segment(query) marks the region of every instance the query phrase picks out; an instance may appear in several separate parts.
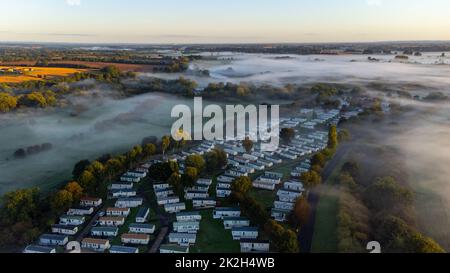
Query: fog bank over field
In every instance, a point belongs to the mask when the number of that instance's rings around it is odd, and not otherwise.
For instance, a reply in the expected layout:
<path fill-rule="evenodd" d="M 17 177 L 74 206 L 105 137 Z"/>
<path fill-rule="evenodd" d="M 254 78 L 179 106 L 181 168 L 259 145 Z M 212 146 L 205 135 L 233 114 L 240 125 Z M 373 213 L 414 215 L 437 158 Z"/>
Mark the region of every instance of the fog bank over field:
<path fill-rule="evenodd" d="M 164 94 L 152 93 L 119 100 L 116 93 L 99 87 L 89 91 L 92 95 L 71 97 L 72 106 L 58 110 L 36 110 L 35 113 L 0 115 L 0 171 L 0 194 L 19 188 L 37 186 L 49 189 L 56 183 L 70 178 L 73 165 L 78 161 L 85 158 L 94 159 L 106 153 L 115 153 L 124 151 L 141 142 L 142 138 L 148 136 L 161 136 L 169 133 L 173 120 L 169 115 L 173 106 L 181 103 L 191 105 L 193 100 Z M 327 56 L 300 56 L 245 54 L 205 54 L 206 59 L 193 62 L 189 71 L 182 74 L 146 74 L 141 77 L 158 77 L 175 79 L 182 76 L 196 80 L 202 88 L 210 82 L 247 82 L 258 84 L 284 85 L 288 83 L 307 85 L 317 82 L 349 83 L 365 87 L 370 91 L 382 91 L 370 83 L 379 83 L 401 91 L 406 85 L 411 92 L 426 93 L 432 91 L 450 92 L 450 65 L 433 63 L 439 59 L 440 53 L 425 54 L 421 57 L 411 57 L 410 64 L 391 62 L 394 56 L 373 56 L 379 62 L 369 62 L 367 56 L 359 55 Z M 43 143 L 51 143 L 54 149 L 21 159 L 16 159 L 12 156 L 15 150 Z M 435 155 L 430 152 L 425 154 L 430 158 L 416 156 L 414 164 L 419 164 L 423 158 L 424 163 Z M 417 124 L 411 124 L 409 128 L 421 128 L 427 124 L 417 121 Z M 210 76 L 199 76 L 199 70 L 210 70 Z M 403 130 L 400 135 L 392 135 L 393 140 L 402 137 Z M 450 160 L 444 156 L 443 160 L 450 164 Z M 404 141 L 395 141 L 401 146 Z M 435 140 L 443 139 L 440 134 Z M 417 138 L 417 143 L 424 140 Z M 430 124 L 436 124 L 434 119 Z"/>
<path fill-rule="evenodd" d="M 216 54 L 210 53 L 203 53 L 205 59 L 194 61 L 189 70 L 183 76 L 198 81 L 203 88 L 209 83 L 218 81 L 238 83 L 243 82 L 249 82 L 262 84 L 283 85 L 290 83 L 305 84 L 319 82 L 353 83 L 360 84 L 377 81 L 394 83 L 423 84 L 435 88 L 450 84 L 450 53 L 446 53 L 445 57 L 441 57 L 441 52 L 425 53 L 421 56 L 410 56 L 405 64 L 395 59 L 395 55 L 275 55 L 253 54 L 225 53 Z M 148 74 L 171 79 L 177 78 L 183 74 L 153 74 Z M 197 72 L 205 69 L 210 71 L 210 77 L 198 76 Z M 369 56 L 378 61 L 368 61 Z"/>
<path fill-rule="evenodd" d="M 66 179 L 70 179 L 72 168 L 77 161 L 87 158 L 93 159 L 106 153 L 115 153 L 129 150 L 133 145 L 140 144 L 142 139 L 147 136 L 161 136 L 170 133 L 170 127 L 172 123 L 170 112 L 173 106 L 182 103 L 192 105 L 192 101 L 170 95 L 155 93 L 151 93 L 130 98 L 118 100 L 106 98 L 77 98 L 76 105 L 60 110 L 50 111 L 36 110 L 35 113 L 2 115 L 0 121 L 0 168 L 1 172 L 0 181 L 0 194 L 19 188 L 37 185 L 47 189 L 56 183 Z M 17 159 L 12 156 L 15 150 L 42 143 L 50 143 L 54 146 L 51 150 L 28 156 L 24 159 Z M 79 111 L 78 115 L 72 114 Z"/>

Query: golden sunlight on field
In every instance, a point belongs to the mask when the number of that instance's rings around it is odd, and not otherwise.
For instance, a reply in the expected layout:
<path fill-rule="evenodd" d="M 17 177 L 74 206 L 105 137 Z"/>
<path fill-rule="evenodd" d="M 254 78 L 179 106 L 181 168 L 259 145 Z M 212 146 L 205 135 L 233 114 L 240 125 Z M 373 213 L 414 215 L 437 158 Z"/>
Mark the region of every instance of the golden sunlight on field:
<path fill-rule="evenodd" d="M 37 67 L 15 66 L 0 66 L 0 83 L 16 83 L 26 81 L 38 80 L 42 80 L 48 78 L 56 77 L 61 76 L 67 76 L 79 72 L 83 72 L 87 70 L 85 69 L 62 68 L 52 67 Z"/>

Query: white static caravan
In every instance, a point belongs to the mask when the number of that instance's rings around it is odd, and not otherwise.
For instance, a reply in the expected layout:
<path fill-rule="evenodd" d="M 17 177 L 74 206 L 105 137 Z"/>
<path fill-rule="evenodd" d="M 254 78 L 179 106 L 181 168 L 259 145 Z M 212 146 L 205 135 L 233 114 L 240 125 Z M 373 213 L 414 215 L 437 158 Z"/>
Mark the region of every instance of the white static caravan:
<path fill-rule="evenodd" d="M 175 232 L 182 233 L 197 233 L 200 228 L 200 222 L 196 221 L 191 222 L 183 221 L 181 222 L 174 222 L 173 224 L 173 228 Z"/>
<path fill-rule="evenodd" d="M 235 177 L 223 175 L 220 175 L 217 179 L 218 182 L 231 183 L 235 180 Z"/>
<path fill-rule="evenodd" d="M 150 209 L 146 207 L 143 207 L 139 209 L 137 214 L 135 218 L 136 223 L 144 223 L 146 222 L 148 217 L 150 213 Z"/>
<path fill-rule="evenodd" d="M 120 177 L 120 181 L 124 182 L 128 182 L 139 183 L 141 179 L 140 177 L 131 176 L 127 175 L 123 175 Z"/>
<path fill-rule="evenodd" d="M 232 232 L 233 240 L 250 239 L 256 239 L 258 236 L 258 228 L 254 227 L 235 227 L 237 228 L 232 228 Z"/>
<path fill-rule="evenodd" d="M 133 185 L 135 185 L 131 182 L 115 182 L 117 183 L 113 183 L 110 187 L 111 190 L 118 190 L 129 189 L 133 189 Z"/>
<path fill-rule="evenodd" d="M 109 240 L 100 239 L 88 238 L 84 238 L 81 243 L 82 248 L 84 248 L 92 250 L 98 252 L 103 252 L 111 247 L 110 246 Z"/>
<path fill-rule="evenodd" d="M 288 181 L 284 183 L 284 188 L 288 190 L 291 190 L 299 192 L 304 191 L 304 188 L 303 183 L 302 183 L 298 181 Z"/>
<path fill-rule="evenodd" d="M 111 226 L 115 227 L 123 225 L 125 222 L 125 218 L 123 217 L 100 217 L 99 220 L 98 220 L 101 226 Z"/>
<path fill-rule="evenodd" d="M 157 201 L 158 205 L 162 205 L 178 203 L 180 202 L 180 200 L 178 196 L 166 196 L 168 197 L 157 198 Z"/>
<path fill-rule="evenodd" d="M 282 222 L 286 221 L 287 217 L 291 212 L 291 210 L 276 209 L 272 209 L 271 213 L 271 217 L 274 218 L 275 221 Z"/>
<path fill-rule="evenodd" d="M 225 230 L 226 229 L 231 229 L 237 227 L 249 227 L 250 225 L 250 221 L 248 218 L 240 217 L 223 217 L 223 222 Z"/>
<path fill-rule="evenodd" d="M 85 222 L 85 218 L 84 216 L 70 215 L 63 215 L 61 216 L 60 217 L 60 224 L 65 225 L 77 225 L 75 226 L 81 225 Z"/>
<path fill-rule="evenodd" d="M 138 194 L 137 193 L 135 190 L 131 189 L 121 189 L 117 190 L 111 190 L 111 195 L 113 198 L 130 197 L 134 197 Z"/>
<path fill-rule="evenodd" d="M 124 174 L 125 176 L 129 176 L 141 178 L 141 179 L 146 177 L 147 173 L 148 172 L 133 171 L 129 171 Z"/>
<path fill-rule="evenodd" d="M 163 244 L 161 245 L 160 246 L 160 253 L 167 254 L 178 254 L 189 253 L 189 246 L 180 246 L 176 244 Z"/>
<path fill-rule="evenodd" d="M 213 218 L 216 219 L 223 219 L 223 217 L 240 217 L 241 215 L 241 211 L 239 207 L 217 207 L 213 212 Z"/>
<path fill-rule="evenodd" d="M 67 244 L 68 242 L 68 237 L 67 235 L 49 234 L 44 234 L 39 237 L 39 243 L 40 245 L 49 246 L 63 246 Z"/>
<path fill-rule="evenodd" d="M 167 183 L 156 183 L 158 184 L 153 184 L 153 188 L 155 191 L 158 190 L 162 190 L 170 188 L 170 185 Z"/>
<path fill-rule="evenodd" d="M 213 198 L 194 198 L 192 199 L 193 205 L 193 207 L 198 209 L 205 208 L 214 208 L 216 205 L 216 200 Z"/>
<path fill-rule="evenodd" d="M 41 246 L 37 245 L 28 245 L 23 251 L 22 253 L 31 254 L 43 254 L 47 253 L 48 254 L 52 254 L 56 253 L 56 248 L 52 247 Z"/>
<path fill-rule="evenodd" d="M 219 198 L 225 198 L 232 194 L 231 186 L 230 188 L 216 188 L 216 196 Z"/>
<path fill-rule="evenodd" d="M 294 208 L 295 204 L 290 202 L 276 201 L 274 201 L 274 207 L 275 209 L 288 210 L 292 211 Z"/>
<path fill-rule="evenodd" d="M 191 200 L 195 198 L 208 198 L 209 196 L 208 192 L 200 191 L 192 191 L 190 190 L 185 193 L 185 199 L 190 200 Z"/>
<path fill-rule="evenodd" d="M 155 225 L 151 224 L 142 224 L 134 223 L 129 225 L 129 231 L 130 233 L 149 234 L 153 234 L 155 231 Z"/>
<path fill-rule="evenodd" d="M 226 189 L 230 189 L 232 184 L 232 182 L 217 182 L 216 189 L 219 188 Z"/>
<path fill-rule="evenodd" d="M 63 225 L 55 224 L 57 225 L 52 225 L 51 229 L 52 231 L 52 233 L 66 235 L 72 236 L 76 234 L 78 231 L 78 226 L 72 225 Z"/>
<path fill-rule="evenodd" d="M 102 200 L 101 198 L 91 197 L 85 197 L 80 199 L 80 205 L 84 207 L 98 207 L 102 204 Z"/>
<path fill-rule="evenodd" d="M 125 244 L 135 244 L 146 245 L 148 244 L 150 240 L 150 236 L 147 234 L 135 234 L 127 233 L 121 235 L 121 242 Z"/>
<path fill-rule="evenodd" d="M 174 213 L 179 212 L 187 209 L 185 203 L 175 203 L 173 204 L 168 204 L 164 205 L 164 208 L 167 213 Z"/>
<path fill-rule="evenodd" d="M 281 190 L 278 190 L 277 195 L 280 201 L 289 202 L 293 202 L 302 195 L 302 192 L 295 191 L 283 189 L 279 189 Z"/>
<path fill-rule="evenodd" d="M 241 253 L 268 253 L 270 249 L 270 242 L 268 241 L 252 240 L 246 239 L 242 239 L 240 242 L 240 247 Z"/>
<path fill-rule="evenodd" d="M 169 234 L 168 237 L 170 243 L 175 243 L 181 246 L 188 246 L 196 243 L 196 234 L 190 233 L 179 233 L 173 232 Z"/>
<path fill-rule="evenodd" d="M 133 208 L 141 206 L 143 202 L 143 198 L 137 197 L 134 197 L 130 198 L 119 198 L 115 203 L 115 207 L 124 208 Z"/>
<path fill-rule="evenodd" d="M 167 197 L 174 194 L 174 193 L 173 189 L 169 188 L 164 188 L 166 189 L 157 189 L 154 191 L 157 198 L 162 198 Z"/>
<path fill-rule="evenodd" d="M 106 209 L 106 215 L 109 216 L 120 216 L 127 217 L 130 213 L 130 208 L 125 208 L 111 207 Z"/>
<path fill-rule="evenodd" d="M 66 214 L 68 215 L 72 215 L 85 216 L 93 214 L 94 210 L 94 208 L 92 207 L 78 207 L 76 208 L 70 208 L 67 212 Z"/>
<path fill-rule="evenodd" d="M 197 180 L 196 184 L 201 185 L 210 186 L 212 183 L 212 179 L 207 179 L 201 178 Z"/>
<path fill-rule="evenodd" d="M 91 236 L 98 237 L 116 237 L 118 234 L 118 228 L 116 227 L 93 227 L 90 232 Z"/>
<path fill-rule="evenodd" d="M 261 189 L 268 190 L 272 191 L 276 189 L 275 188 L 276 184 L 272 183 L 262 182 L 258 180 L 256 180 L 252 182 L 253 187 L 256 188 Z"/>
<path fill-rule="evenodd" d="M 191 211 L 189 212 L 180 212 L 176 213 L 176 218 L 178 222 L 185 221 L 201 221 L 202 217 L 199 211 Z"/>

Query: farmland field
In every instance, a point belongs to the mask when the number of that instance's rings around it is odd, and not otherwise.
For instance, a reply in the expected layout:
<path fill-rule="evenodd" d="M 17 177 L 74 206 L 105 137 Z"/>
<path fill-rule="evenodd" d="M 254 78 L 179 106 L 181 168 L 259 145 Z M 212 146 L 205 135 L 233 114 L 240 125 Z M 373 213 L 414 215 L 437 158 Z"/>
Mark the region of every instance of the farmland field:
<path fill-rule="evenodd" d="M 84 72 L 86 69 L 63 68 L 47 67 L 35 67 L 13 66 L 15 67 L 7 66 L 0 66 L 0 69 L 4 69 L 13 68 L 20 71 L 27 69 L 31 69 L 31 71 L 23 72 L 23 74 L 13 75 L 9 74 L 3 75 L 0 74 L 0 83 L 15 83 L 27 81 L 40 80 L 44 78 L 48 78 L 66 76 L 76 73 Z"/>

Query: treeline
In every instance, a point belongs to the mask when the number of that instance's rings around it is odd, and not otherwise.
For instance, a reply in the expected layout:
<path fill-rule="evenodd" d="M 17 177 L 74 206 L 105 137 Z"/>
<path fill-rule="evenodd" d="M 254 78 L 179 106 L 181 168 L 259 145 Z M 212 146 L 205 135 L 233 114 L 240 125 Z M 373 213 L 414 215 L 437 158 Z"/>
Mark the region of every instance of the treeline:
<path fill-rule="evenodd" d="M 270 218 L 270 215 L 264 207 L 254 198 L 249 195 L 249 192 L 252 187 L 252 180 L 248 177 L 237 177 L 232 184 L 232 193 L 228 199 L 232 203 L 239 205 L 244 215 L 249 218 L 252 223 L 260 227 L 270 239 L 272 250 L 281 253 L 297 253 L 300 251 L 296 233 L 290 229 L 283 226 Z"/>
<path fill-rule="evenodd" d="M 42 192 L 37 188 L 27 189 L 23 189 L 8 193 L 3 197 L 0 212 L 0 245 L 6 247 L 19 248 L 36 240 L 39 235 L 44 232 L 53 224 L 57 222 L 58 217 L 74 205 L 78 204 L 81 197 L 86 196 L 98 196 L 104 198 L 107 196 L 107 188 L 110 183 L 128 169 L 136 167 L 141 162 L 147 158 L 161 152 L 163 149 L 161 142 L 158 147 L 152 143 L 148 143 L 144 146 L 136 146 L 126 153 L 117 156 L 105 155 L 92 162 L 88 160 L 82 160 L 75 164 L 73 171 L 73 179 L 68 183 L 62 186 L 58 191 L 47 194 Z"/>
<path fill-rule="evenodd" d="M 5 113 L 21 108 L 44 108 L 57 106 L 59 102 L 69 90 L 68 84 L 85 80 L 92 79 L 101 82 L 119 84 L 123 78 L 134 78 L 135 74 L 131 72 L 123 73 L 116 67 L 112 66 L 108 66 L 98 71 L 92 72 L 76 73 L 72 75 L 55 79 L 42 81 L 31 81 L 19 83 L 9 84 L 4 83 L 0 85 L 0 112 Z"/>
<path fill-rule="evenodd" d="M 15 151 L 13 155 L 14 155 L 15 158 L 24 158 L 28 156 L 51 150 L 53 147 L 54 146 L 50 143 L 42 143 L 44 144 L 29 146 L 25 148 L 20 148 Z"/>
<path fill-rule="evenodd" d="M 444 252 L 443 248 L 432 239 L 421 234 L 414 226 L 413 191 L 403 186 L 393 177 L 382 177 L 375 179 L 371 185 L 365 186 L 359 183 L 361 175 L 359 165 L 355 162 L 348 162 L 343 165 L 338 180 L 341 191 L 340 196 L 340 204 L 338 218 L 338 248 L 340 252 L 363 252 L 368 241 L 373 240 L 380 242 L 382 248 L 382 252 L 405 253 L 437 253 Z"/>

